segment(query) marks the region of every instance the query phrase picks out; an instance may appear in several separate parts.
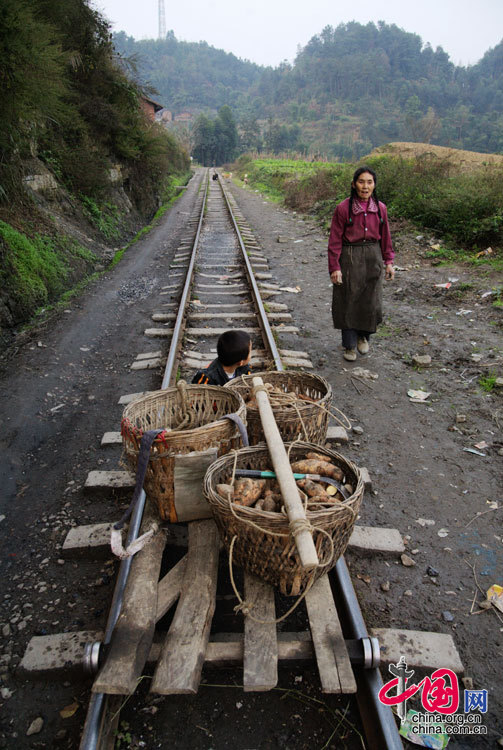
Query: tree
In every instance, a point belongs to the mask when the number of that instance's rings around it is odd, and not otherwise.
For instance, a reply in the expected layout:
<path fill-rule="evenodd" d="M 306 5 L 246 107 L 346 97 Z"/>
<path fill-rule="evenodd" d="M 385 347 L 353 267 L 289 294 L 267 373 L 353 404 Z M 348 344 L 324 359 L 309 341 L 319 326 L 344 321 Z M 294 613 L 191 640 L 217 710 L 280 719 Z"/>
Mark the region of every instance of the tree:
<path fill-rule="evenodd" d="M 224 105 L 219 110 L 216 125 L 218 124 L 218 136 L 216 137 L 218 153 L 219 158 L 218 163 L 232 160 L 235 156 L 238 143 L 238 135 L 237 126 L 233 116 L 232 111 L 228 105 Z"/>
<path fill-rule="evenodd" d="M 262 142 L 259 123 L 258 123 L 257 118 L 252 115 L 245 115 L 240 122 L 240 138 L 239 136 L 240 150 L 243 152 L 256 150 L 256 151 L 260 152 L 262 146 Z"/>
<path fill-rule="evenodd" d="M 420 120 L 422 116 L 421 105 L 418 95 L 412 95 L 407 101 L 405 105 L 405 124 L 408 132 L 412 136 L 412 140 L 417 141 L 421 141 L 421 129 Z"/>
<path fill-rule="evenodd" d="M 61 117 L 65 108 L 64 97 L 70 95 L 69 83 L 65 76 L 66 57 L 63 52 L 56 31 L 27 0 L 3 0 L 0 29 L 0 161 L 5 162 L 43 128 L 52 120 Z"/>
<path fill-rule="evenodd" d="M 214 157 L 214 122 L 203 113 L 196 118 L 194 125 L 192 134 L 193 140 L 193 155 L 195 159 L 205 166 L 212 166 Z"/>
<path fill-rule="evenodd" d="M 420 121 L 420 125 L 422 129 L 422 142 L 429 144 L 434 136 L 438 131 L 440 127 L 440 121 L 432 107 L 429 107 L 425 116 Z"/>

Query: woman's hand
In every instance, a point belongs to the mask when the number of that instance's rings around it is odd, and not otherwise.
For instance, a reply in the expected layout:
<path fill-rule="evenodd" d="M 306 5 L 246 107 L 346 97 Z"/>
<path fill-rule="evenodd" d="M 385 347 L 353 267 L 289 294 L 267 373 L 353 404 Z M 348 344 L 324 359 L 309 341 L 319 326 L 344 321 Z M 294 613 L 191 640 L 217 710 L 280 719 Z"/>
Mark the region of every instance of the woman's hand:
<path fill-rule="evenodd" d="M 335 285 L 341 285 L 342 283 L 342 271 L 340 270 L 335 270 L 337 271 L 333 271 L 330 275 L 331 282 Z"/>
<path fill-rule="evenodd" d="M 395 275 L 395 271 L 393 265 L 391 264 L 387 264 L 385 268 L 385 279 L 388 280 L 393 280 Z"/>

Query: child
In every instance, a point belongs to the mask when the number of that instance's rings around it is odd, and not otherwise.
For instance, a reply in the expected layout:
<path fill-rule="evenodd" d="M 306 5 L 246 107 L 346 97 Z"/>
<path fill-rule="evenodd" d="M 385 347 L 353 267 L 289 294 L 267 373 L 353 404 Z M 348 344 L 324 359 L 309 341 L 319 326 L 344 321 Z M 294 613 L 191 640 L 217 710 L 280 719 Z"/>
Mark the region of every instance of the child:
<path fill-rule="evenodd" d="M 251 358 L 252 344 L 250 335 L 243 330 L 230 330 L 224 332 L 219 338 L 217 344 L 217 351 L 218 357 L 206 368 L 197 372 L 192 380 L 192 384 L 224 385 L 233 378 L 250 373 L 251 369 L 249 363 Z"/>

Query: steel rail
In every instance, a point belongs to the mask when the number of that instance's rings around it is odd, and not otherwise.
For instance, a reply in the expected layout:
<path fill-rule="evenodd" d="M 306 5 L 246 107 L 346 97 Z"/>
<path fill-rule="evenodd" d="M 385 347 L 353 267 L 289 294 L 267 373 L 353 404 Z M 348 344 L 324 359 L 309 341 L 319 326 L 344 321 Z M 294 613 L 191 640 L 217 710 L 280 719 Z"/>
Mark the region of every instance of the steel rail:
<path fill-rule="evenodd" d="M 189 293 L 192 282 L 195 262 L 208 190 L 208 171 L 206 171 L 206 182 L 197 231 L 194 239 L 193 246 L 179 309 L 174 328 L 161 386 L 161 390 L 169 387 L 175 375 L 174 368 L 183 332 L 183 319 Z M 81 740 L 79 750 L 96 750 L 101 734 L 107 695 L 103 693 L 93 693 L 91 697 Z M 132 556 L 121 561 L 112 600 L 102 645 L 106 646 L 110 643 L 114 629 L 121 611 L 124 594 L 132 562 Z M 138 538 L 145 507 L 146 493 L 142 490 L 132 515 L 127 538 L 127 546 Z"/>
<path fill-rule="evenodd" d="M 193 281 L 194 269 L 197 252 L 208 192 L 208 188 L 209 180 L 207 171 L 204 196 L 197 230 L 194 242 L 185 282 L 173 331 L 171 343 L 161 387 L 162 390 L 174 384 L 175 375 L 174 368 L 181 343 L 186 322 L 185 310 Z"/>
<path fill-rule="evenodd" d="M 219 182 L 227 207 L 232 222 L 238 239 L 244 262 L 247 276 L 258 317 L 259 325 L 261 329 L 263 339 L 278 371 L 284 370 L 274 337 L 261 297 L 260 293 L 247 252 L 245 245 L 235 218 L 225 189 L 219 175 Z"/>
<path fill-rule="evenodd" d="M 354 667 L 358 689 L 356 695 L 359 709 L 369 750 L 403 750 L 403 744 L 399 735 L 394 716 L 389 706 L 385 706 L 379 701 L 378 694 L 383 682 L 378 668 L 368 668 Z M 340 617 L 347 629 L 347 637 L 352 638 L 365 642 L 369 637 L 344 557 L 342 555 L 330 573 L 335 585 L 335 600 Z"/>

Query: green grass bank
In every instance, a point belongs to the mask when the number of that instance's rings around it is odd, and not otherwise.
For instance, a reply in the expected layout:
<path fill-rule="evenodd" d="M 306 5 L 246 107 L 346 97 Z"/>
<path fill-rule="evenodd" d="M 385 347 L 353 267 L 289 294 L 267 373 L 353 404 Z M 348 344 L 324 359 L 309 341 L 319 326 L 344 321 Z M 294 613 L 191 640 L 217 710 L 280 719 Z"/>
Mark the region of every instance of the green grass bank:
<path fill-rule="evenodd" d="M 475 255 L 477 251 L 492 246 L 495 255 L 501 254 L 503 243 L 503 168 L 492 165 L 480 166 L 469 172 L 458 171 L 450 161 L 427 156 L 411 159 L 388 155 L 368 156 L 364 162 L 376 171 L 378 178 L 377 190 L 380 199 L 386 203 L 391 217 L 409 219 L 419 228 L 424 228 L 442 237 L 454 252 L 458 249 L 461 256 L 468 251 Z M 244 155 L 238 159 L 234 169 L 242 179 L 247 175 L 248 184 L 295 210 L 316 215 L 328 227 L 336 203 L 348 197 L 353 171 L 363 164 L 314 162 L 268 159 L 252 159 Z"/>

